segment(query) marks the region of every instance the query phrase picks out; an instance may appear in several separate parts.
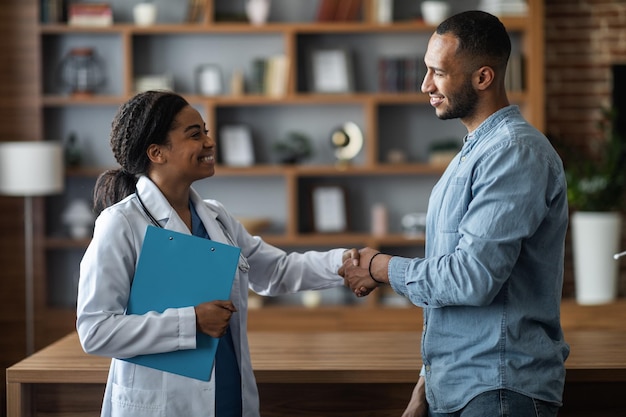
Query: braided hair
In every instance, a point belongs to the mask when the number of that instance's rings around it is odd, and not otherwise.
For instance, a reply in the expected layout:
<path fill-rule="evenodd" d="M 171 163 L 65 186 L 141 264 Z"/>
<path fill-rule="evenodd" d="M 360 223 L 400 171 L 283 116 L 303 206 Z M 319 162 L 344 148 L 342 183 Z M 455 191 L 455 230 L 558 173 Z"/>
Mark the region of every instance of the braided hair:
<path fill-rule="evenodd" d="M 146 91 L 136 95 L 120 107 L 112 122 L 112 128 L 110 136 L 110 144 L 115 158 L 120 165 L 120 168 L 108 170 L 101 174 L 96 181 L 93 197 L 94 211 L 97 215 L 107 207 L 116 203 L 136 191 L 136 184 L 140 175 L 146 174 L 151 163 L 147 155 L 147 149 L 152 144 L 162 145 L 169 142 L 168 134 L 175 117 L 183 108 L 189 105 L 187 101 L 179 95 L 168 91 Z"/>

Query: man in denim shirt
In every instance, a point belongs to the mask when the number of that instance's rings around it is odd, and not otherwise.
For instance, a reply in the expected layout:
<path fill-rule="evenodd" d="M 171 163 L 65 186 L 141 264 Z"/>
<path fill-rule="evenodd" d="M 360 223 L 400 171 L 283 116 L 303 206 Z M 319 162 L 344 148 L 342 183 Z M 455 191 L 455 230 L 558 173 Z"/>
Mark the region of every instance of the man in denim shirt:
<path fill-rule="evenodd" d="M 453 16 L 441 23 L 430 39 L 425 57 L 427 72 L 422 87 L 440 119 L 460 119 L 468 131 L 461 151 L 450 164 L 431 193 L 427 217 L 425 258 L 410 259 L 383 254 L 371 248 L 361 249 L 360 265 L 344 264 L 342 274 L 358 296 L 366 295 L 381 283 L 389 283 L 396 292 L 407 297 L 424 311 L 422 350 L 423 369 L 403 417 L 434 416 L 483 417 L 504 416 L 555 416 L 561 403 L 565 376 L 564 362 L 569 352 L 560 324 L 560 305 L 563 275 L 564 243 L 568 220 L 565 179 L 561 161 L 545 136 L 524 120 L 517 107 L 509 104 L 503 83 L 511 45 L 506 29 L 497 18 L 485 12 L 471 11 Z"/>

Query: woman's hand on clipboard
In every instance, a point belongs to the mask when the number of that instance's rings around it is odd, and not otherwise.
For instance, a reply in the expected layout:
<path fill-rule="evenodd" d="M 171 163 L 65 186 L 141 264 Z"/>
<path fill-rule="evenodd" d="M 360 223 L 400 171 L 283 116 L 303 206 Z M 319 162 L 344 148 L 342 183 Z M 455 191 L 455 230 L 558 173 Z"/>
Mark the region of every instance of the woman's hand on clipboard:
<path fill-rule="evenodd" d="M 195 306 L 196 321 L 198 329 L 202 332 L 212 337 L 217 338 L 222 337 L 226 332 L 232 314 L 237 311 L 237 310 L 232 302 L 228 300 L 214 300 L 216 301 L 206 302 Z"/>

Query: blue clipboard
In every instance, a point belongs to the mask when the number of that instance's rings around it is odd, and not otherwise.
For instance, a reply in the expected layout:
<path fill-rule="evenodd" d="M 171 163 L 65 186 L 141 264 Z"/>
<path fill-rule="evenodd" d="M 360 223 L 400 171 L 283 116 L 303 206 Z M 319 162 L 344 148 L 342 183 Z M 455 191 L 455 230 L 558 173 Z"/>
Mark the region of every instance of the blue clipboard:
<path fill-rule="evenodd" d="M 150 311 L 162 312 L 169 308 L 177 308 L 197 305 L 203 302 L 229 299 L 240 253 L 240 248 L 224 244 L 210 240 L 148 225 L 131 288 L 126 314 L 144 314 Z M 121 360 L 205 381 L 209 381 L 219 339 L 197 332 L 196 349 L 176 351 L 156 354 L 141 355 Z"/>

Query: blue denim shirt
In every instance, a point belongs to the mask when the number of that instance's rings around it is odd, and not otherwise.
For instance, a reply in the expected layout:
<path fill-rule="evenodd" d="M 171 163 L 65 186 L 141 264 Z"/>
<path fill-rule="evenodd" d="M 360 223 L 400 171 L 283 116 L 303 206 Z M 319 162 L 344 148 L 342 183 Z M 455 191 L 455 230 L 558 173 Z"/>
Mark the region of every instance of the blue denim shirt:
<path fill-rule="evenodd" d="M 565 178 L 561 161 L 545 136 L 525 121 L 516 106 L 509 106 L 493 114 L 468 136 L 464 145 L 433 189 L 429 203 L 426 231 L 426 258 L 391 257 L 388 270 L 391 286 L 396 292 L 409 298 L 415 305 L 423 307 L 424 317 L 421 352 L 429 406 L 433 412 L 455 412 L 479 393 L 496 389 L 508 389 L 545 401 L 561 403 L 565 374 L 564 362 L 569 353 L 569 346 L 565 343 L 560 323 L 560 306 L 563 277 L 564 243 L 568 220 Z"/>

